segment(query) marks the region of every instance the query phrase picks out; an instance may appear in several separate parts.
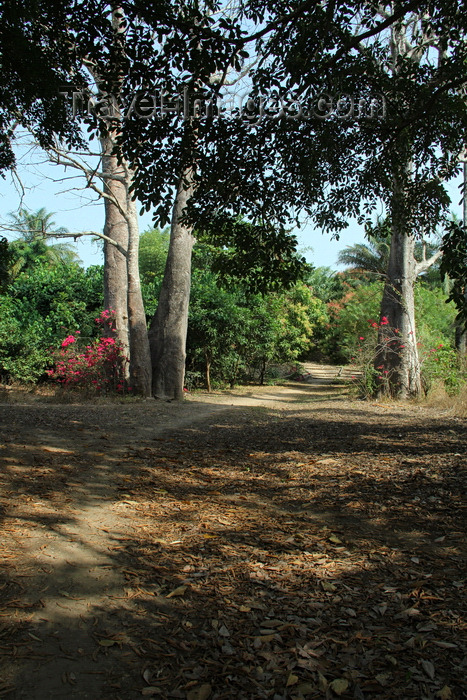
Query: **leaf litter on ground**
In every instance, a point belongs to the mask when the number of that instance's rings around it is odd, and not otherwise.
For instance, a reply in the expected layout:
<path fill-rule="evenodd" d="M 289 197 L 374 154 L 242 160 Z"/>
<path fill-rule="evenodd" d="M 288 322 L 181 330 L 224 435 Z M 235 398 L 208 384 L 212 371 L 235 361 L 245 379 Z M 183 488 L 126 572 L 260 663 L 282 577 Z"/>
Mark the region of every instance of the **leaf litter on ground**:
<path fill-rule="evenodd" d="M 137 411 L 133 442 L 128 445 L 127 418 L 115 410 L 111 419 L 99 412 L 100 426 L 109 437 L 112 468 L 110 503 L 118 507 L 118 526 L 110 539 L 110 556 L 124 583 L 97 606 L 81 610 L 82 625 L 92 643 L 75 649 L 101 677 L 100 698 L 158 697 L 203 700 L 278 698 L 441 698 L 463 698 L 466 669 L 465 588 L 465 423 L 414 409 L 381 413 L 377 406 L 343 401 L 331 402 L 258 413 L 254 409 L 218 414 L 209 423 L 190 423 L 155 441 L 147 437 L 153 416 Z M 20 684 L 18 671 L 36 654 L 38 665 L 51 649 L 50 632 L 40 621 L 40 603 L 48 594 L 34 558 L 25 545 L 35 526 L 47 530 L 58 513 L 64 521 L 78 505 L 70 481 L 85 489 L 94 461 L 78 439 L 75 450 L 59 441 L 71 417 L 84 422 L 87 409 L 75 406 L 63 416 L 39 414 L 41 421 L 35 428 L 27 409 L 16 409 L 7 419 L 31 426 L 30 442 L 43 427 L 64 451 L 71 468 L 62 479 L 60 451 L 49 453 L 54 466 L 38 478 L 34 462 L 24 465 L 22 447 L 11 448 L 9 467 L 3 474 L 5 526 L 0 653 L 10 663 L 11 687 Z M 88 594 L 66 581 L 59 584 L 69 605 L 82 605 Z M 75 671 L 76 688 L 83 680 Z"/>

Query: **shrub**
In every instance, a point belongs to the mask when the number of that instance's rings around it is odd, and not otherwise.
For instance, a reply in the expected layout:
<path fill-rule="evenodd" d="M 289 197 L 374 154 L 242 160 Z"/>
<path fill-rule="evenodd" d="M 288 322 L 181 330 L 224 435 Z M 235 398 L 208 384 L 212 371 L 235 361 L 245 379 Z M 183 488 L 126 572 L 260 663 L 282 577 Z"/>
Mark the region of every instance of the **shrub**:
<path fill-rule="evenodd" d="M 60 349 L 55 355 L 55 366 L 47 372 L 50 378 L 63 386 L 70 388 L 83 389 L 88 393 L 121 393 L 131 390 L 126 381 L 126 367 L 128 360 L 124 355 L 121 345 L 112 337 L 102 337 L 80 349 L 79 340 L 79 330 L 75 333 L 70 334 L 62 341 Z M 106 309 L 95 320 L 97 324 L 110 328 L 111 331 L 115 330 L 115 312 Z"/>
<path fill-rule="evenodd" d="M 454 348 L 439 343 L 436 347 L 431 348 L 424 353 L 421 358 L 422 375 L 426 392 L 430 390 L 437 381 L 441 381 L 448 395 L 457 395 L 466 383 L 467 379 L 467 372 Z"/>

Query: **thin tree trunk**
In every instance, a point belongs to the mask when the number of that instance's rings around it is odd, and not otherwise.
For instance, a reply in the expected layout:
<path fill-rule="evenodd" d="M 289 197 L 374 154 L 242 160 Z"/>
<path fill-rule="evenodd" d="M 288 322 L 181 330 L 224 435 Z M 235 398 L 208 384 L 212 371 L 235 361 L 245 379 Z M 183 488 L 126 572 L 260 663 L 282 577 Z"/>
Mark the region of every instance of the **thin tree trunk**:
<path fill-rule="evenodd" d="M 146 318 L 142 296 L 139 269 L 139 230 L 136 206 L 127 190 L 127 210 L 128 238 L 127 270 L 128 280 L 128 310 L 130 357 L 130 382 L 134 392 L 145 397 L 151 397 L 152 376 L 151 359 Z"/>
<path fill-rule="evenodd" d="M 206 388 L 209 394 L 210 392 L 211 394 L 211 380 L 210 375 L 211 361 L 210 357 L 208 353 L 205 353 L 205 362 L 206 360 L 205 369 Z"/>
<path fill-rule="evenodd" d="M 157 309 L 152 321 L 149 333 L 153 373 L 153 395 L 158 398 L 182 400 L 184 395 L 183 389 L 185 369 L 188 311 L 191 280 L 191 261 L 194 239 L 191 227 L 187 227 L 181 220 L 189 199 L 193 193 L 193 168 L 187 168 L 181 175 L 173 210 L 168 256 Z"/>

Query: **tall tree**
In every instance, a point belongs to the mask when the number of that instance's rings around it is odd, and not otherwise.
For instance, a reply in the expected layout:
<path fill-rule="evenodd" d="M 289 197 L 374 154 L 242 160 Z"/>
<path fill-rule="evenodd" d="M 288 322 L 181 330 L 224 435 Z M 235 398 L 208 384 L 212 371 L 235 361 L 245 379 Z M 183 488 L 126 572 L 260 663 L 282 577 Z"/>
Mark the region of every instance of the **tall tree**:
<path fill-rule="evenodd" d="M 85 176 L 87 185 L 101 196 L 106 210 L 103 239 L 104 253 L 104 307 L 114 310 L 114 322 L 106 331 L 117 338 L 125 355 L 129 357 L 129 377 L 135 393 L 149 396 L 151 392 L 151 372 L 146 320 L 139 279 L 138 260 L 139 231 L 137 213 L 131 190 L 133 174 L 126 161 L 116 156 L 115 145 L 121 119 L 120 90 L 126 67 L 125 48 L 125 17 L 121 7 L 109 8 L 102 4 L 96 7 L 103 14 L 98 19 L 102 45 L 98 51 L 93 45 L 80 46 L 81 39 L 68 32 L 69 42 L 79 44 L 81 60 L 77 67 L 84 72 L 87 79 L 86 89 L 79 90 L 77 86 L 62 87 L 65 93 L 69 91 L 73 96 L 72 104 L 76 123 L 84 122 L 100 144 L 101 153 L 97 165 L 86 163 L 86 152 L 91 156 L 88 144 L 82 144 L 80 158 L 75 149 L 72 154 L 56 137 L 47 148 L 51 161 L 76 168 Z M 34 129 L 29 130 L 35 135 Z"/>
<path fill-rule="evenodd" d="M 74 147 L 84 143 L 78 122 L 70 119 L 70 112 L 61 94 L 64 85 L 71 80 L 77 85 L 85 86 L 87 81 L 81 65 L 82 56 L 88 53 L 90 45 L 99 41 L 105 31 L 105 3 L 98 0 L 86 0 L 79 2 L 72 0 L 27 0 L 23 2 L 16 0 L 2 0 L 0 7 L 0 170 L 15 166 L 15 130 L 19 126 L 33 130 L 42 147 L 50 146 L 57 134 L 61 140 Z"/>
<path fill-rule="evenodd" d="M 128 70 L 121 91 L 132 114 L 122 125 L 119 143 L 135 174 L 134 189 L 147 205 L 156 204 L 161 224 L 167 219 L 191 145 L 183 143 L 184 123 L 176 104 L 183 103 L 183 87 L 200 87 L 215 100 L 221 96 L 229 68 L 241 73 L 248 46 L 253 47 L 258 60 L 250 75 L 253 98 L 233 111 L 231 120 L 215 110 L 215 120 L 195 116 L 197 139 L 194 192 L 183 216 L 188 226 L 207 227 L 212 219 L 233 221 L 241 214 L 265 232 L 250 244 L 264 249 L 273 223 L 281 230 L 271 259 L 290 249 L 287 226 L 304 212 L 327 230 L 336 233 L 353 214 L 365 218 L 382 198 L 401 237 L 410 236 L 436 223 L 449 203 L 441 180 L 457 168 L 452 154 L 459 152 L 466 121 L 466 107 L 455 90 L 465 82 L 466 20 L 457 0 L 447 0 L 440 7 L 429 1 L 402 0 L 377 6 L 358 1 L 316 3 L 307 0 L 284 3 L 260 0 L 254 3 L 238 3 L 238 11 L 217 21 L 213 14 L 223 8 L 218 2 L 148 5 L 121 2 L 127 17 L 125 52 Z M 88 53 L 98 58 L 101 48 L 113 43 L 96 44 L 96 29 L 89 31 L 94 43 L 87 41 Z M 396 41 L 397 52 L 389 50 L 388 32 Z M 402 377 L 394 382 L 396 393 L 407 383 Z M 197 102 L 203 109 L 210 103 L 205 94 Z M 265 110 L 260 98 L 269 95 Z M 440 58 L 436 63 L 431 60 L 435 50 Z M 220 75 L 216 88 L 211 78 Z"/>
<path fill-rule="evenodd" d="M 384 303 L 392 325 L 412 334 L 413 317 L 403 323 L 406 305 L 411 306 L 411 282 L 396 283 L 413 274 L 413 238 L 420 233 L 426 234 L 438 223 L 449 202 L 441 181 L 458 167 L 451 154 L 459 151 L 467 111 L 455 90 L 464 80 L 466 21 L 456 2 L 449 1 L 440 8 L 429 2 L 396 2 L 377 6 L 359 2 L 327 3 L 273 3 L 267 1 L 241 4 L 234 26 L 226 20 L 221 32 L 201 12 L 194 23 L 192 13 L 176 18 L 178 33 L 191 38 L 187 54 L 192 62 L 186 65 L 185 86 L 196 67 L 196 75 L 206 94 L 198 99 L 204 110 L 223 92 L 226 65 L 241 71 L 246 45 L 254 43 L 259 60 L 251 72 L 252 99 L 233 111 L 230 120 L 214 109 L 215 119 L 198 120 L 196 190 L 187 205 L 187 217 L 201 229 L 214 216 L 232 220 L 241 213 L 257 224 L 275 222 L 283 227 L 302 211 L 330 232 L 339 232 L 351 215 L 365 218 L 382 198 L 391 216 L 393 253 Z M 125 125 L 123 147 L 128 156 L 149 167 L 141 168 L 134 184 L 144 199 L 152 200 L 175 186 L 173 178 L 162 181 L 167 171 L 150 169 L 150 162 L 163 162 L 167 165 L 182 161 L 183 143 L 177 139 L 181 121 L 174 116 L 177 90 L 169 83 L 167 110 L 151 108 L 151 87 L 157 84 L 150 80 L 145 115 L 160 118 L 130 119 Z M 407 343 L 400 342 L 393 374 L 393 392 L 401 395 L 418 392 L 417 363 L 403 358 L 415 349 L 410 337 Z M 171 154 L 166 150 L 160 131 L 163 120 L 169 126 Z M 132 76 L 140 86 L 143 75 L 139 58 L 132 61 Z M 210 76 L 221 70 L 218 87 L 209 89 Z M 221 69 L 227 46 L 231 60 Z M 158 212 L 166 216 L 163 196 Z M 149 12 L 144 15 L 148 24 L 154 21 Z M 155 75 L 160 64 L 154 62 L 151 72 Z"/>

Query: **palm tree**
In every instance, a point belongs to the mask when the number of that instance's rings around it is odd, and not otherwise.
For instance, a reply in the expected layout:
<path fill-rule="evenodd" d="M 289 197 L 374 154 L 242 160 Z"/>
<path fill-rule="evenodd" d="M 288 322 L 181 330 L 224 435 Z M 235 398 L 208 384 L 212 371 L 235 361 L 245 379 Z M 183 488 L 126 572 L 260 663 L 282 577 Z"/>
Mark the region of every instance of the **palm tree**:
<path fill-rule="evenodd" d="M 389 260 L 391 227 L 388 218 L 378 219 L 375 225 L 367 224 L 365 228 L 365 232 L 369 244 L 357 244 L 347 247 L 338 253 L 337 263 L 343 265 L 347 265 L 356 276 L 361 275 L 368 279 L 385 279 Z M 439 245 L 435 243 L 429 243 L 422 240 L 415 243 L 414 258 L 418 262 L 433 256 L 439 249 Z M 439 266 L 435 264 L 423 274 L 425 281 L 432 286 L 439 286 L 441 282 Z"/>
<path fill-rule="evenodd" d="M 68 243 L 56 243 L 49 246 L 46 241 L 68 232 L 65 227 L 57 227 L 52 218 L 55 213 L 47 212 L 45 208 L 41 208 L 34 212 L 30 212 L 23 208 L 17 212 L 9 214 L 10 223 L 9 230 L 21 234 L 9 245 L 12 256 L 12 263 L 10 271 L 10 277 L 14 277 L 41 261 L 45 262 L 52 266 L 63 264 L 79 263 L 80 259 L 73 245 Z"/>
<path fill-rule="evenodd" d="M 338 264 L 345 265 L 351 268 L 352 273 L 363 275 L 367 278 L 376 279 L 380 279 L 385 277 L 387 270 L 389 258 L 390 244 L 390 225 L 388 219 L 378 219 L 375 225 L 369 224 L 365 225 L 365 234 L 368 239 L 368 244 L 356 244 L 352 246 L 348 246 L 343 250 L 339 252 L 337 260 Z"/>

